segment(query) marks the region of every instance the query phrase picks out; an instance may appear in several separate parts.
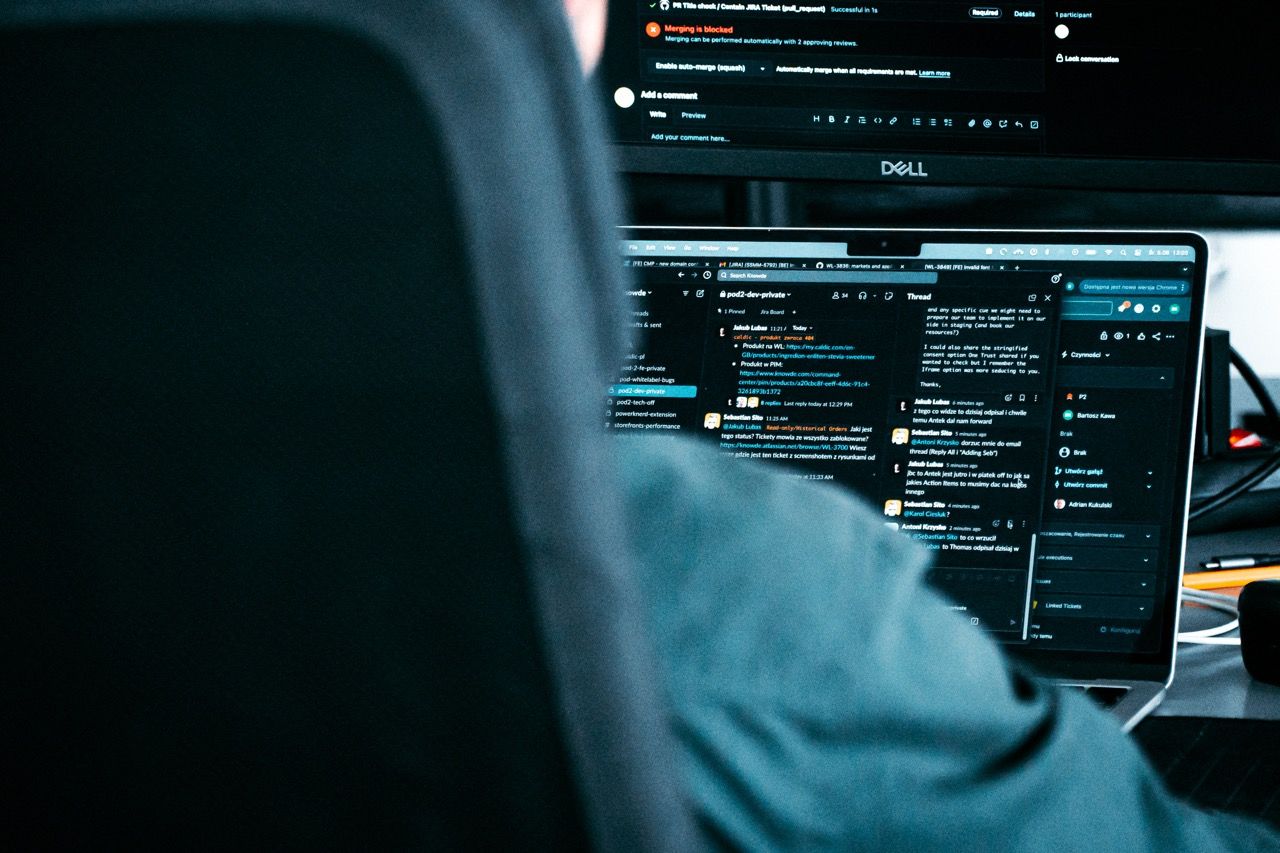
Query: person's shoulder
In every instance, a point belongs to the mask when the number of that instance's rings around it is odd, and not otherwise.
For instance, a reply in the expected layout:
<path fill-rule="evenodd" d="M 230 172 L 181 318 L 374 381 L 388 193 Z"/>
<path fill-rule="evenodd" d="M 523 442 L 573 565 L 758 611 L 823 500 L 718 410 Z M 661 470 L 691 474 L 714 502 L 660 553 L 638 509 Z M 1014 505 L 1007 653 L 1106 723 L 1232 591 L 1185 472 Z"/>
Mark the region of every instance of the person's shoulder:
<path fill-rule="evenodd" d="M 732 537 L 765 538 L 771 552 L 787 546 L 802 554 L 820 550 L 826 554 L 891 562 L 896 566 L 924 564 L 925 552 L 914 542 L 887 527 L 886 519 L 857 495 L 842 487 L 809 474 L 802 469 L 728 456 L 707 443 L 681 437 L 634 436 L 618 439 L 617 450 L 624 486 L 634 518 L 657 521 L 665 519 L 679 523 L 715 525 L 732 533 Z"/>
<path fill-rule="evenodd" d="M 844 489 L 802 479 L 799 471 L 720 456 L 715 447 L 687 440 L 640 437 L 621 440 L 618 451 L 627 493 L 627 513 L 638 575 L 665 658 L 688 670 L 689 684 L 719 681 L 755 695 L 814 688 L 812 673 L 826 669 L 872 635 L 891 609 L 919 594 L 926 553 L 905 537 L 885 529 L 883 520 Z"/>

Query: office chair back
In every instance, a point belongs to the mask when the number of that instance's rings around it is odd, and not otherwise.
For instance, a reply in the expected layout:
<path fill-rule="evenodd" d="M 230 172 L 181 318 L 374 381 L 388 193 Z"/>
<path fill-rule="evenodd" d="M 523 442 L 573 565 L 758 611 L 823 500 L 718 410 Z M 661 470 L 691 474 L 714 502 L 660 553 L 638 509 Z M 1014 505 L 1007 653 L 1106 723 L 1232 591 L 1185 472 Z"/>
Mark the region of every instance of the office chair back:
<path fill-rule="evenodd" d="M 575 223 L 538 194 L 567 195 L 536 168 L 516 180 L 545 183 L 494 212 L 476 194 L 503 191 L 482 169 L 520 170 L 520 159 L 489 166 L 466 140 L 504 119 L 473 103 L 474 127 L 456 107 L 470 85 L 504 88 L 493 57 L 556 80 L 505 44 L 459 68 L 459 42 L 491 38 L 494 15 L 548 22 L 516 4 L 374 4 L 349 16 L 335 4 L 274 4 L 80 3 L 19 5 L 0 21 L 0 193 L 6 400 L 3 517 L 6 696 L 1 714 L 6 817 L 0 846 L 211 846 L 640 849 L 684 846 L 683 814 L 667 772 L 660 704 L 643 683 L 647 660 L 618 567 L 604 543 L 612 533 L 608 480 L 589 484 L 593 439 L 582 439 L 586 462 L 559 462 L 557 438 L 524 463 L 536 410 L 509 388 L 518 376 L 546 382 L 573 352 L 513 351 L 525 331 L 492 309 L 495 291 L 522 302 L 546 284 L 534 268 L 495 282 L 494 264 L 516 250 L 577 258 Z M 511 156 L 530 162 L 564 153 L 532 133 Z M 602 324 L 579 335 L 597 362 L 607 346 Z M 450 41 L 451 78 L 430 73 Z M 586 411 L 576 397 L 543 428 Z M 516 246 L 502 229 L 529 231 Z M 562 482 L 541 482 L 562 464 Z"/>

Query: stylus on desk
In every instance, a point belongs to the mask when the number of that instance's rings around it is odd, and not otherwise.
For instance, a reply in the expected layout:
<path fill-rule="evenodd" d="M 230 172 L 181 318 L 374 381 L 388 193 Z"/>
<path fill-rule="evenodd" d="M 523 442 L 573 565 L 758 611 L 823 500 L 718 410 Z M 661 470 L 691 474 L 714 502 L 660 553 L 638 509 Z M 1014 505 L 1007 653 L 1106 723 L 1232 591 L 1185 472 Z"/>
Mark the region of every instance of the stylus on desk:
<path fill-rule="evenodd" d="M 1202 568 L 1209 571 L 1232 569 L 1245 569 L 1266 566 L 1280 565 L 1280 554 L 1241 554 L 1215 557 L 1201 563 Z"/>

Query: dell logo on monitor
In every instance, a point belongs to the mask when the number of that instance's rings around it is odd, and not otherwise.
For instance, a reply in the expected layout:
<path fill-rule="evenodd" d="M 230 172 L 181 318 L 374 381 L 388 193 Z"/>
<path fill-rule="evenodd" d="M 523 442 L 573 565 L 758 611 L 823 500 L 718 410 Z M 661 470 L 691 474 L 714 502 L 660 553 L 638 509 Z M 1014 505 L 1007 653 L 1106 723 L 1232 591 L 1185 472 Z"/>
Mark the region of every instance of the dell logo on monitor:
<path fill-rule="evenodd" d="M 881 176 L 915 177 L 928 177 L 922 162 L 892 161 L 883 160 L 881 164 Z"/>

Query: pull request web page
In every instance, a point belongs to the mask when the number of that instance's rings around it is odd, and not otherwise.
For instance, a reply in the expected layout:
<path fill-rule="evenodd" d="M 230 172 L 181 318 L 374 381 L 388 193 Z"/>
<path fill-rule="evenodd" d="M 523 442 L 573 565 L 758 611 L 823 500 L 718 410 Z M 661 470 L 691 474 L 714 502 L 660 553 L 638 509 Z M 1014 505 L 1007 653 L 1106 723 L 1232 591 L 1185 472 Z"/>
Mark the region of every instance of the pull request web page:
<path fill-rule="evenodd" d="M 619 142 L 653 147 L 970 153 L 1104 157 L 1203 157 L 1243 160 L 1274 160 L 1280 120 L 1259 114 L 1258 103 L 1274 100 L 1266 84 L 1277 73 L 1277 57 L 1254 5 L 1230 2 L 1211 5 L 1184 0 L 1036 0 L 987 3 L 953 0 L 887 0 L 868 3 L 783 3 L 704 0 L 614 0 L 602 76 Z"/>

